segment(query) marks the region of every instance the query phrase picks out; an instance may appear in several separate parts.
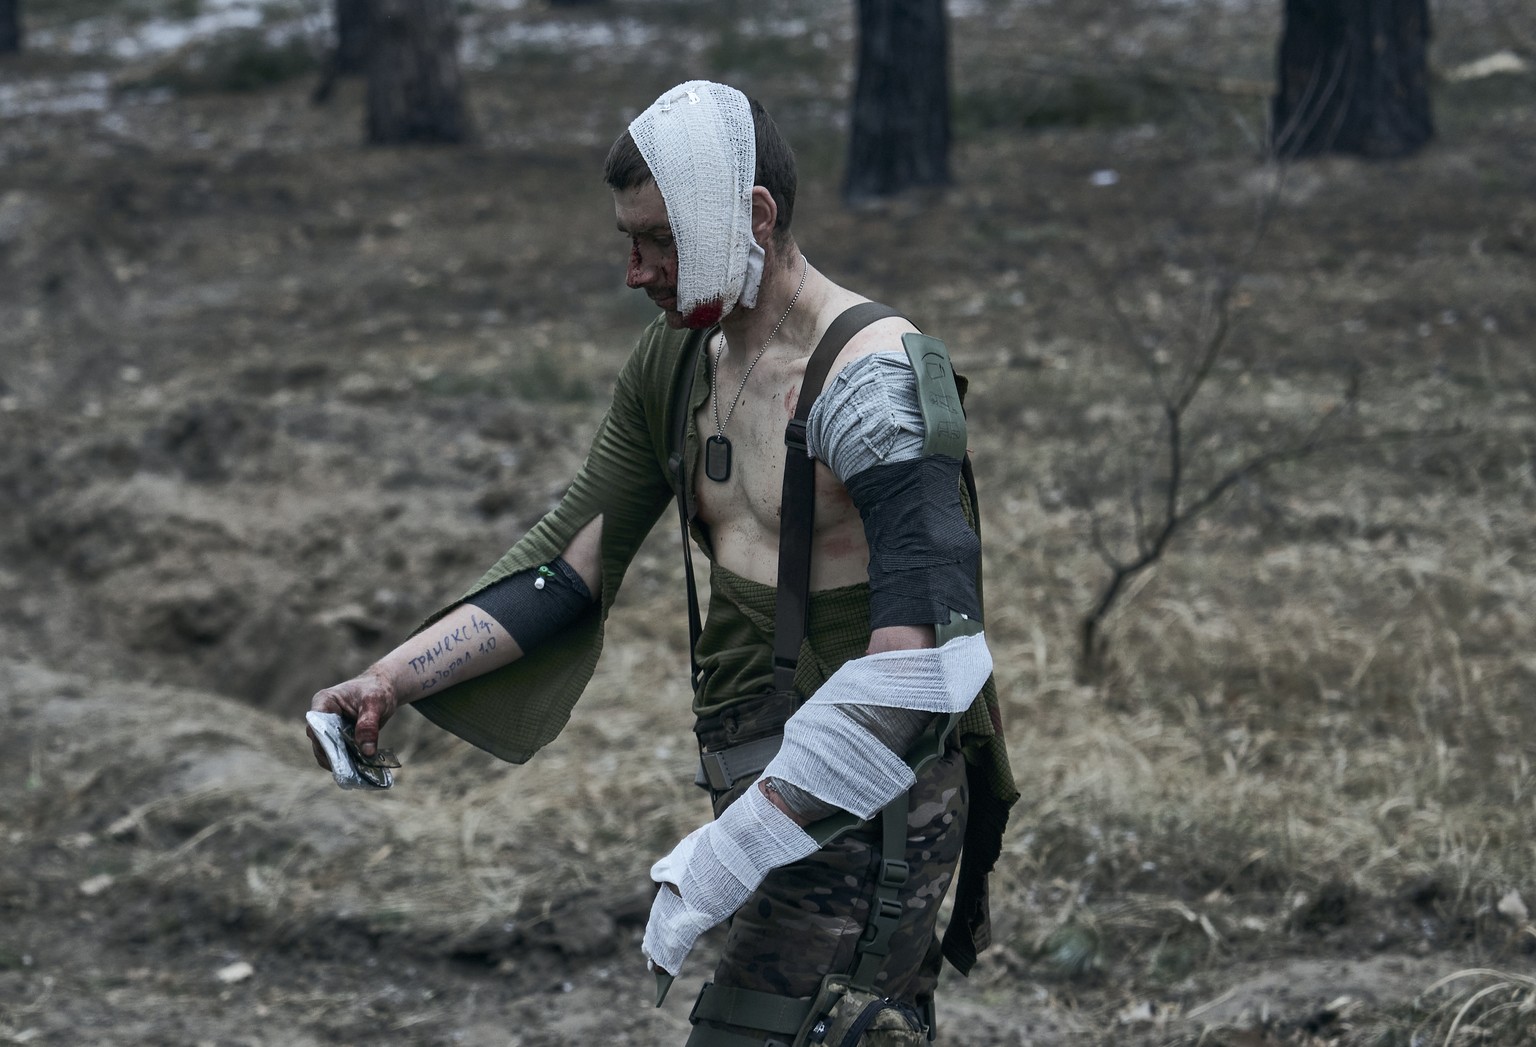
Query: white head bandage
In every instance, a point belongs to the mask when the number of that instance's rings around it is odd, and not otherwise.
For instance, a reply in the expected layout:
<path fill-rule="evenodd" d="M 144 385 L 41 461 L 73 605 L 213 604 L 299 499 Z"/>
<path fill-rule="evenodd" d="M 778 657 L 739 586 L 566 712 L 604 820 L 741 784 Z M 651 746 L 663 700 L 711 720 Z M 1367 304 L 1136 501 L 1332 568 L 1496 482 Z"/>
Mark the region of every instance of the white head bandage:
<path fill-rule="evenodd" d="M 686 82 L 664 93 L 629 125 L 629 131 L 665 201 L 678 255 L 677 308 L 689 328 L 710 327 L 739 303 L 748 308 L 755 306 L 765 253 L 752 236 L 751 218 L 756 162 L 754 125 L 748 98 L 735 88 L 703 80 Z"/>

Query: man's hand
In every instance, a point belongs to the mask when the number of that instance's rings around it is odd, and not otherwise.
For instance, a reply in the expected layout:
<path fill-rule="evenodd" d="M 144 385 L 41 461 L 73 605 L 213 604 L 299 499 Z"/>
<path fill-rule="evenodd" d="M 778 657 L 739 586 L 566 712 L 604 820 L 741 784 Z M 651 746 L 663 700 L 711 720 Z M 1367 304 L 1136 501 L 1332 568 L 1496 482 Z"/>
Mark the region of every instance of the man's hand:
<path fill-rule="evenodd" d="M 370 756 L 376 753 L 380 730 L 398 708 L 398 700 L 393 681 L 376 665 L 355 678 L 318 691 L 312 699 L 311 711 L 335 713 L 354 723 L 354 736 L 361 752 Z M 332 769 L 323 749 L 310 731 L 306 728 L 317 763 L 328 771 Z"/>

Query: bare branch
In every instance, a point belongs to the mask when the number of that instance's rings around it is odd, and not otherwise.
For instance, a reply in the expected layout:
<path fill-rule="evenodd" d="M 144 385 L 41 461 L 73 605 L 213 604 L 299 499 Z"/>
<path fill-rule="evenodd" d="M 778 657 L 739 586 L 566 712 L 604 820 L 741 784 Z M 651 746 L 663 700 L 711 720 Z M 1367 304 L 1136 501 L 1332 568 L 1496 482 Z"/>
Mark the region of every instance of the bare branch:
<path fill-rule="evenodd" d="M 1155 340 L 1149 345 L 1125 310 L 1108 272 L 1084 245 L 1080 252 L 1097 287 L 1100 299 L 1109 307 L 1110 313 L 1120 331 L 1126 348 L 1134 358 L 1140 361 L 1160 399 L 1166 403 L 1165 378 L 1156 357 L 1160 343 Z"/>
<path fill-rule="evenodd" d="M 1081 623 L 1083 677 L 1092 678 L 1099 668 L 1104 645 L 1100 637 L 1103 623 L 1125 583 L 1157 562 L 1177 534 L 1216 505 L 1232 488 L 1284 463 L 1302 460 L 1318 453 L 1354 446 L 1373 446 L 1406 439 L 1441 439 L 1463 435 L 1466 429 L 1459 424 L 1435 430 L 1385 430 L 1369 434 L 1328 436 L 1337 422 L 1354 414 L 1359 379 L 1352 374 L 1344 401 L 1328 409 L 1302 438 L 1291 445 L 1254 454 L 1213 481 L 1199 496 L 1177 508 L 1172 502 L 1162 527 L 1150 545 L 1142 547 L 1137 557 L 1127 562 L 1105 560 L 1111 568 L 1111 577 L 1093 608 Z M 1179 484 L 1170 482 L 1170 497 L 1176 496 Z"/>
<path fill-rule="evenodd" d="M 1102 529 L 1102 519 L 1096 511 L 1091 511 L 1090 516 L 1090 540 L 1095 550 L 1109 567 L 1114 571 L 1120 570 L 1122 565 L 1105 540 Z"/>
<path fill-rule="evenodd" d="M 1143 490 L 1140 481 L 1133 481 L 1131 488 L 1131 502 L 1133 517 L 1133 539 L 1137 548 L 1138 552 L 1144 552 L 1147 547 L 1147 527 L 1142 496 Z"/>

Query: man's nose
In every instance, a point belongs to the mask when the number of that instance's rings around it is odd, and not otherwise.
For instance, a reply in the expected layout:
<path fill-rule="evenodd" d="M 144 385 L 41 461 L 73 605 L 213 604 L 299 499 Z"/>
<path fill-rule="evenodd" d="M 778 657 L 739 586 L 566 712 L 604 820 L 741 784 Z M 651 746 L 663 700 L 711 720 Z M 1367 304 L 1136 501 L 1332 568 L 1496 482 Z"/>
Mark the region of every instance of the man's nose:
<path fill-rule="evenodd" d="M 646 264 L 638 248 L 632 248 L 626 276 L 626 283 L 629 288 L 636 289 L 643 287 L 654 278 L 657 268 Z"/>

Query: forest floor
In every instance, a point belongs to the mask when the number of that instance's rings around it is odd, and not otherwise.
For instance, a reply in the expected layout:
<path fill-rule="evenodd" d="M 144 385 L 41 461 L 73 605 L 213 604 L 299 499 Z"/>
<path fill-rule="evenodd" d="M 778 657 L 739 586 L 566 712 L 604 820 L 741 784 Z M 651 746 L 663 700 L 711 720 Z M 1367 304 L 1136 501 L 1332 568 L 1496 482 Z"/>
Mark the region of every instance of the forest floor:
<path fill-rule="evenodd" d="M 993 882 L 996 947 L 940 991 L 941 1042 L 952 1046 L 1536 1044 L 1536 475 L 1536 76 L 1515 72 L 1452 80 L 1450 70 L 1533 38 L 1517 5 L 1436 5 L 1436 141 L 1408 160 L 1317 159 L 1278 170 L 1260 158 L 1278 3 L 952 0 L 956 184 L 945 192 L 849 212 L 836 198 L 851 76 L 851 4 L 791 3 L 615 1 L 561 13 L 542 4 L 466 0 L 464 47 L 477 142 L 460 148 L 365 148 L 359 83 L 314 106 L 316 3 L 278 0 L 64 0 L 28 6 L 31 51 L 0 61 L 0 899 L 0 1045 L 679 1044 L 708 941 L 660 1010 L 639 953 L 652 861 L 707 814 L 692 781 L 679 542 L 664 520 L 627 575 L 600 667 L 567 732 L 525 767 L 506 766 L 403 713 L 386 739 L 406 763 L 387 795 L 344 794 L 311 762 L 301 719 L 313 691 L 359 670 L 465 587 L 561 495 L 650 304 L 627 290 L 600 161 L 618 129 L 667 85 L 695 75 L 734 82 L 768 103 L 802 160 L 796 236 L 816 266 L 942 335 L 970 382 L 971 441 L 983 497 L 989 634 L 1022 799 Z M 1185 495 L 1192 499 L 1251 456 L 1288 449 L 1327 416 L 1331 444 L 1240 482 L 1116 603 L 1099 673 L 1079 673 L 1079 624 L 1109 576 L 1099 546 L 1127 555 L 1168 474 L 1150 372 L 1172 380 L 1200 344 L 1212 288 L 1228 278 L 1234 331 L 1190 413 Z"/>

